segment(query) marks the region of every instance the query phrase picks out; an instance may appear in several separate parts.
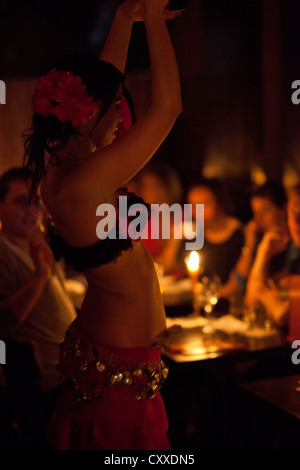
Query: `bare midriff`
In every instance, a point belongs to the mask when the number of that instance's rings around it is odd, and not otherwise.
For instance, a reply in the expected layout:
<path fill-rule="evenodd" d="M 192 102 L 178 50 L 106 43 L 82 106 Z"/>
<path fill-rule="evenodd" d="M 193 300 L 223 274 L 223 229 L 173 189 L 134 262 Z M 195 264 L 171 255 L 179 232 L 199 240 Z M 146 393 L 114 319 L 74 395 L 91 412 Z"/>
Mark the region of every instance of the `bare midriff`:
<path fill-rule="evenodd" d="M 113 347 L 149 347 L 155 342 L 155 338 L 165 329 L 165 313 L 158 281 L 152 259 L 142 241 L 134 242 L 132 249 L 122 253 L 115 263 L 87 270 L 85 274 L 88 282 L 88 287 L 80 314 L 81 325 L 85 333 L 96 342 Z"/>
<path fill-rule="evenodd" d="M 122 252 L 115 262 L 90 269 L 84 272 L 88 282 L 88 287 L 79 316 L 83 331 L 94 341 L 111 347 L 149 347 L 154 343 L 156 338 L 166 327 L 165 312 L 160 289 L 153 261 L 142 240 L 133 242 L 133 248 Z M 95 208 L 89 208 L 80 215 L 77 213 L 75 217 L 50 197 L 57 192 L 57 185 L 63 181 L 65 161 L 57 167 L 49 166 L 47 176 L 42 183 L 42 196 L 49 211 L 52 216 L 58 232 L 72 246 L 88 246 L 100 241 L 96 236 L 96 226 L 98 221 Z M 120 192 L 118 191 L 105 201 L 115 205 Z"/>

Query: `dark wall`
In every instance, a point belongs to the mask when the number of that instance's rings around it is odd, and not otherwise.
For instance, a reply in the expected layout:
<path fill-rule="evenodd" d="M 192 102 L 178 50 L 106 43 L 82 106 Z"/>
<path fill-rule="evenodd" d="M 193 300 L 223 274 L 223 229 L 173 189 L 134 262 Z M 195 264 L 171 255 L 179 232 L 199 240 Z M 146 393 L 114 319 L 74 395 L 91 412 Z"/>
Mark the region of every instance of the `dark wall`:
<path fill-rule="evenodd" d="M 300 1 L 294 0 L 190 0 L 188 9 L 183 17 L 169 24 L 181 72 L 184 110 L 156 157 L 169 161 L 179 170 L 184 183 L 188 184 L 189 177 L 203 173 L 209 176 L 221 176 L 229 179 L 250 182 L 255 167 L 261 167 L 267 175 L 280 179 L 287 165 L 299 172 L 299 108 L 291 103 L 291 82 L 300 78 L 300 60 L 299 56 L 300 36 Z M 0 0 L 0 79 L 20 79 L 36 77 L 45 72 L 58 57 L 74 51 L 87 51 L 99 54 L 119 0 L 37 1 Z M 146 82 L 138 90 L 147 90 L 149 62 L 143 25 L 137 25 L 134 30 L 128 61 L 128 72 L 131 83 Z M 143 98 L 136 92 L 139 100 L 138 109 L 142 112 L 147 103 L 148 95 Z M 272 116 L 273 97 L 277 114 Z M 273 69 L 272 57 L 279 59 Z M 274 51 L 272 44 L 278 44 L 278 50 Z"/>

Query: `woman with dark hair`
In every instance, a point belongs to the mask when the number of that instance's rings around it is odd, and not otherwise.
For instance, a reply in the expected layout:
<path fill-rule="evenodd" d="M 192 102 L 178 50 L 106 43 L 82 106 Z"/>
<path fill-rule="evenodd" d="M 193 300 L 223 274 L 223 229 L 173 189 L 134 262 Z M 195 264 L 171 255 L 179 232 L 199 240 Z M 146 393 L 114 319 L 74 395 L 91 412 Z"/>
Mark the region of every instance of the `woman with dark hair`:
<path fill-rule="evenodd" d="M 222 284 L 222 294 L 225 290 L 225 287 L 236 264 L 239 258 L 244 239 L 242 223 L 237 218 L 232 215 L 232 205 L 230 195 L 224 182 L 218 179 L 206 179 L 204 178 L 189 187 L 187 198 L 189 203 L 192 205 L 193 219 L 197 216 L 195 210 L 196 204 L 204 204 L 204 245 L 201 251 L 201 263 L 204 270 L 203 274 L 210 276 L 215 275 L 219 276 Z"/>
<path fill-rule="evenodd" d="M 40 80 L 34 98 L 33 134 L 26 141 L 27 164 L 35 170 L 35 188 L 41 179 L 42 197 L 54 221 L 56 233 L 52 236 L 51 244 L 56 258 L 62 257 L 78 271 L 84 272 L 88 282 L 87 292 L 79 316 L 70 327 L 61 349 L 60 368 L 65 387 L 53 418 L 49 434 L 51 447 L 59 449 L 169 449 L 166 412 L 158 391 L 168 372 L 160 358 L 160 337 L 166 328 L 164 308 L 152 259 L 143 244 L 128 237 L 97 239 L 96 228 L 99 219 L 96 214 L 97 207 L 105 203 L 115 207 L 118 215 L 118 195 L 127 195 L 128 203 L 136 202 L 136 197 L 121 188 L 147 163 L 168 134 L 181 111 L 180 81 L 175 57 L 164 16 L 167 0 L 128 0 L 118 8 L 99 61 L 84 57 L 74 57 L 61 63 Z M 150 55 L 152 95 L 149 109 L 121 138 L 115 139 L 121 118 L 119 107 L 122 100 L 123 77 L 133 22 L 142 20 L 145 24 Z M 117 217 L 114 229 L 119 233 L 120 224 Z"/>
<path fill-rule="evenodd" d="M 56 162 L 60 162 L 59 151 L 73 138 L 80 135 L 79 125 L 96 112 L 96 103 L 102 103 L 101 109 L 94 124 L 94 128 L 111 105 L 115 98 L 118 90 L 124 81 L 123 74 L 115 68 L 112 64 L 99 60 L 92 56 L 81 54 L 77 54 L 61 60 L 46 76 L 41 78 L 35 92 L 34 101 L 34 112 L 32 124 L 32 134 L 28 136 L 25 142 L 25 148 L 27 159 L 27 166 L 34 167 L 35 172 L 32 190 L 34 193 L 44 175 L 45 167 L 45 151 L 55 158 Z"/>

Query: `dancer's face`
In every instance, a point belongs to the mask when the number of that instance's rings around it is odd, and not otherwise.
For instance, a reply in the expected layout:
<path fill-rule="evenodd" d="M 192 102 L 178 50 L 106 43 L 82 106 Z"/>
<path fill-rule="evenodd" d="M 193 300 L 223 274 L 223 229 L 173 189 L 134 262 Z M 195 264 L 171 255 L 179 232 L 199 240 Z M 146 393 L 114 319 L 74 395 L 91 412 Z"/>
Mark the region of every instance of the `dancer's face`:
<path fill-rule="evenodd" d="M 92 140 L 93 144 L 96 148 L 102 148 L 112 143 L 116 136 L 117 131 L 118 127 L 122 120 L 120 110 L 120 104 L 122 97 L 122 87 L 120 86 L 118 91 L 112 103 L 108 109 L 103 116 L 99 120 L 99 116 L 101 113 L 101 105 L 99 106 L 95 115 L 89 124 L 90 131 L 87 132 Z"/>

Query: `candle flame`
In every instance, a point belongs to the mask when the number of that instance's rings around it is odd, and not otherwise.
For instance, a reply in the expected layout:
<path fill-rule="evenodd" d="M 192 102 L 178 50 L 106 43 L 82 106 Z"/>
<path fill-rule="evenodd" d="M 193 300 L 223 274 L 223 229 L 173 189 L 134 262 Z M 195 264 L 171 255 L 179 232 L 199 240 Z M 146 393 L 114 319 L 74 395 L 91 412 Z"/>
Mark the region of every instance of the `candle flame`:
<path fill-rule="evenodd" d="M 186 261 L 187 267 L 189 271 L 194 273 L 199 271 L 200 263 L 200 257 L 197 251 L 192 251 Z"/>

